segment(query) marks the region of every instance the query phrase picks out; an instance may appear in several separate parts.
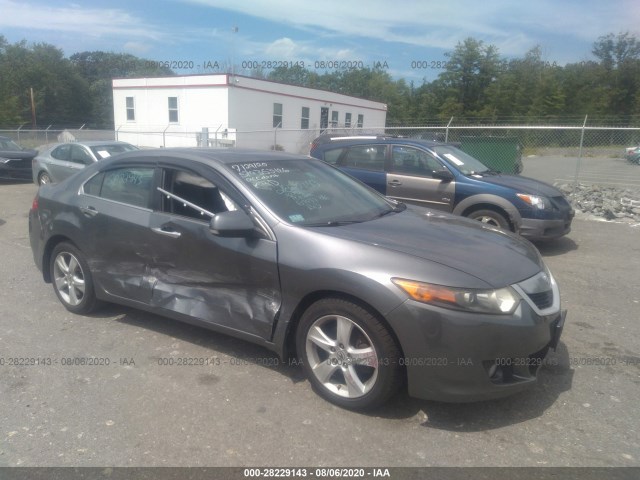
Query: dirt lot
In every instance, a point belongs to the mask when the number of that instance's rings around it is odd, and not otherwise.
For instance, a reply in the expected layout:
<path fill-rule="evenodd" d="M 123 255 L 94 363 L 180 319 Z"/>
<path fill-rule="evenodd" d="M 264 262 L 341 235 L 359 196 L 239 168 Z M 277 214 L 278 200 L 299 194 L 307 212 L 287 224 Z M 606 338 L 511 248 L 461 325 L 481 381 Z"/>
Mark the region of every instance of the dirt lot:
<path fill-rule="evenodd" d="M 371 414 L 359 414 L 335 408 L 314 394 L 296 366 L 282 364 L 274 355 L 258 347 L 201 329 L 115 305 L 87 318 L 66 312 L 34 266 L 27 233 L 27 214 L 36 186 L 4 184 L 0 186 L 0 246 L 2 253 L 0 284 L 0 466 L 496 466 L 640 466 L 640 416 L 638 412 L 640 362 L 640 227 L 576 219 L 570 236 L 539 247 L 561 285 L 564 307 L 570 311 L 559 350 L 551 355 L 535 389 L 504 400 L 461 405 L 419 401 L 400 394 L 388 406 Z M 166 365 L 166 358 L 219 358 L 217 365 L 189 366 Z M 99 365 L 74 365 L 73 358 L 101 359 Z M 29 365 L 30 359 L 42 359 L 40 365 Z"/>

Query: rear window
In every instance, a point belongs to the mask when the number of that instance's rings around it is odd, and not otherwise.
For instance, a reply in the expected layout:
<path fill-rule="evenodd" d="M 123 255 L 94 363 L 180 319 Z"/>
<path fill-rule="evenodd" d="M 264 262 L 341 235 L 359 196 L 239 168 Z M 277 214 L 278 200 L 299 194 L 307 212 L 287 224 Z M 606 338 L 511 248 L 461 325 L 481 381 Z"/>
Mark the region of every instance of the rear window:
<path fill-rule="evenodd" d="M 129 144 L 109 144 L 105 145 L 92 146 L 90 147 L 96 158 L 101 159 L 107 158 L 114 155 L 130 151 L 137 150 L 137 147 Z"/>

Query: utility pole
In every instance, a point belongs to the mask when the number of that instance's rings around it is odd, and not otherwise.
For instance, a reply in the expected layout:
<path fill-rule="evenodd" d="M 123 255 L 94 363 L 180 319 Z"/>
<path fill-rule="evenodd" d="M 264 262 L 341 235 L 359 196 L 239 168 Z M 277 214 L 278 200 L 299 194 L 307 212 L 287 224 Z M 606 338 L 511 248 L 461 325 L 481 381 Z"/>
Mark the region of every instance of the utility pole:
<path fill-rule="evenodd" d="M 32 125 L 32 129 L 36 129 L 36 112 L 35 108 L 34 95 L 33 89 L 34 88 L 30 87 L 30 95 L 31 107 Z"/>

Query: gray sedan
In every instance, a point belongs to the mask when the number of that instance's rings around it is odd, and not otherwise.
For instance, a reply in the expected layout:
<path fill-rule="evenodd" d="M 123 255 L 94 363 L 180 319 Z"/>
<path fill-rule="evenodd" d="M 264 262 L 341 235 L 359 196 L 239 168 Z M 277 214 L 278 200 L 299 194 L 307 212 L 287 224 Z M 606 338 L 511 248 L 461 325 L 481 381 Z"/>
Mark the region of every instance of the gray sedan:
<path fill-rule="evenodd" d="M 34 183 L 38 184 L 57 183 L 72 175 L 78 171 L 100 160 L 120 153 L 137 150 L 135 146 L 124 142 L 114 141 L 86 141 L 84 142 L 60 143 L 50 145 L 43 148 L 33 161 L 32 175 Z"/>
<path fill-rule="evenodd" d="M 476 221 L 394 202 L 322 161 L 276 152 L 197 149 L 163 149 L 132 152 L 96 163 L 58 185 L 41 186 L 29 214 L 29 234 L 35 262 L 66 309 L 77 314 L 87 314 L 106 301 L 135 307 L 255 342 L 278 353 L 282 358 L 298 357 L 314 389 L 326 399 L 345 408 L 367 408 L 382 404 L 406 382 L 410 396 L 447 401 L 469 401 L 506 396 L 532 386 L 548 350 L 557 346 L 564 321 L 557 284 L 536 249 L 525 239 Z"/>

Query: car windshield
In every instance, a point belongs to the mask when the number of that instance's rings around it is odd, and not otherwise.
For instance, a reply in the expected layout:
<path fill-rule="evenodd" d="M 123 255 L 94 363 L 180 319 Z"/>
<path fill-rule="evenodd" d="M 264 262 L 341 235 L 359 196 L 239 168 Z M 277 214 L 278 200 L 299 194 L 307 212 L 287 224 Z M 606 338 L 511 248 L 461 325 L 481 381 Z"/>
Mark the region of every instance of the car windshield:
<path fill-rule="evenodd" d="M 94 154 L 98 159 L 104 159 L 117 154 L 135 150 L 138 148 L 132 145 L 123 143 L 124 144 L 108 144 L 104 145 L 92 146 L 90 148 Z"/>
<path fill-rule="evenodd" d="M 432 147 L 433 151 L 439 155 L 442 159 L 465 175 L 481 174 L 490 171 L 490 169 L 478 160 L 459 149 L 455 147 L 446 145 Z"/>
<path fill-rule="evenodd" d="M 24 150 L 20 146 L 11 140 L 0 139 L 0 150 L 3 151 L 19 151 Z"/>
<path fill-rule="evenodd" d="M 304 226 L 335 226 L 368 221 L 399 210 L 398 206 L 392 203 L 374 191 L 336 169 L 320 161 L 312 160 L 284 159 L 267 162 L 246 162 L 230 164 L 230 169 L 251 189 L 264 205 L 285 221 Z"/>

